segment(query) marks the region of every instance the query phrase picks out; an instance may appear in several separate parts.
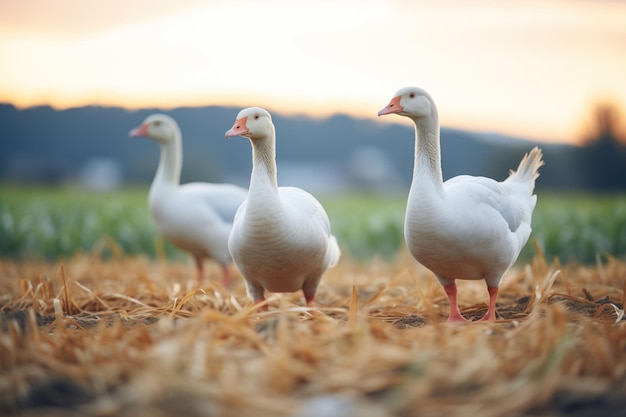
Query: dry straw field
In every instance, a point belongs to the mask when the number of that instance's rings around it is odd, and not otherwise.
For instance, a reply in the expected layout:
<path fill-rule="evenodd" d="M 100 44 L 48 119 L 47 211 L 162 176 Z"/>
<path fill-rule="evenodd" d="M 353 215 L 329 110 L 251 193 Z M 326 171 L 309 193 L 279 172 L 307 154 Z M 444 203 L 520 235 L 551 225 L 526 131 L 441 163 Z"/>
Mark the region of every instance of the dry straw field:
<path fill-rule="evenodd" d="M 0 413 L 7 414 L 126 416 L 290 416 L 294 417 L 377 416 L 626 416 L 626 325 L 624 319 L 626 263 L 607 258 L 593 267 L 561 265 L 540 256 L 511 270 L 505 277 L 498 300 L 498 322 L 454 325 L 444 323 L 448 308 L 445 294 L 430 272 L 419 267 L 405 251 L 392 260 L 359 262 L 347 258 L 326 273 L 318 293 L 316 309 L 304 309 L 301 293 L 269 296 L 269 312 L 260 312 L 247 301 L 242 280 L 238 277 L 229 291 L 219 286 L 219 269 L 208 264 L 210 277 L 198 288 L 191 263 L 156 261 L 143 257 L 114 256 L 105 262 L 99 254 L 75 256 L 59 262 L 30 262 L 0 261 Z M 459 301 L 463 315 L 478 319 L 486 310 L 487 293 L 482 282 L 459 282 Z"/>

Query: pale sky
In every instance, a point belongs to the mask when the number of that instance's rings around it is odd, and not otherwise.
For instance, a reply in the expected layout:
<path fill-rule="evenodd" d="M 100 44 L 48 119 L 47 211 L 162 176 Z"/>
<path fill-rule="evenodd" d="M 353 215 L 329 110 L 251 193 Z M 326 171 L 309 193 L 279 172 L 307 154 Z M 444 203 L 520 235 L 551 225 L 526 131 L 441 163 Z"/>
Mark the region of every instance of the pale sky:
<path fill-rule="evenodd" d="M 612 0 L 436 1 L 240 0 L 209 1 L 123 0 L 93 1 L 75 0 L 0 0 L 0 100 L 22 107 L 43 104 L 61 108 L 95 104 L 133 108 L 214 105 L 261 106 L 277 112 L 324 116 L 339 112 L 373 119 L 398 89 L 412 84 L 427 89 L 438 104 L 441 125 L 553 141 L 566 141 L 579 138 L 593 104 L 607 99 L 624 108 L 626 101 L 626 2 Z M 400 117 L 390 118 L 386 121 L 401 122 Z"/>

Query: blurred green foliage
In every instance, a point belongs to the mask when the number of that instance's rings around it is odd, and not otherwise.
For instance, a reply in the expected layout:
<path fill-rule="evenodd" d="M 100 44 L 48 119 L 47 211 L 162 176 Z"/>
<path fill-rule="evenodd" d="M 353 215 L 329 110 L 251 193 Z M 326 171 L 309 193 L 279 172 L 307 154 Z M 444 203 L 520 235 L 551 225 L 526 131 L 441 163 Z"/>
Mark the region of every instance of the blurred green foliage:
<path fill-rule="evenodd" d="M 128 189 L 112 192 L 91 192 L 65 188 L 41 189 L 0 186 L 0 258 L 25 259 L 37 257 L 51 260 L 71 256 L 78 252 L 102 251 L 104 257 L 111 246 L 106 242 L 115 242 L 114 246 L 126 254 L 145 254 L 152 257 L 161 256 L 172 258 L 186 256 L 162 240 L 156 232 L 147 209 L 147 189 Z M 583 263 L 595 262 L 597 254 L 617 256 L 626 260 L 626 195 L 562 195 L 544 191 L 540 193 L 533 219 L 533 233 L 520 258 L 526 260 L 537 254 L 533 241 L 539 244 L 547 259 L 560 258 L 561 262 L 577 261 Z M 403 225 L 406 196 L 345 195 L 320 197 L 330 217 L 333 230 L 345 255 L 366 260 L 374 256 L 393 257 L 403 245 Z"/>

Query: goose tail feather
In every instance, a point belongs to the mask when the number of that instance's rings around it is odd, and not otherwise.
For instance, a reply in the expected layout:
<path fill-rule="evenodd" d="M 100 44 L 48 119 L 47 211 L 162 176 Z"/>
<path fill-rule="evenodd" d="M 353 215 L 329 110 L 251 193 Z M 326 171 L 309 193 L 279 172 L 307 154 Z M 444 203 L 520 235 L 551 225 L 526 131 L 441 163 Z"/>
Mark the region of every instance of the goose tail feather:
<path fill-rule="evenodd" d="M 341 255 L 341 251 L 334 235 L 330 235 L 329 242 L 327 252 L 328 267 L 332 267 L 336 266 L 339 261 Z"/>
<path fill-rule="evenodd" d="M 527 183 L 532 183 L 534 186 L 534 181 L 538 178 L 539 174 L 538 169 L 545 164 L 543 160 L 543 154 L 540 148 L 534 147 L 530 152 L 524 155 L 516 171 L 511 170 L 509 176 L 506 181 L 522 182 Z"/>

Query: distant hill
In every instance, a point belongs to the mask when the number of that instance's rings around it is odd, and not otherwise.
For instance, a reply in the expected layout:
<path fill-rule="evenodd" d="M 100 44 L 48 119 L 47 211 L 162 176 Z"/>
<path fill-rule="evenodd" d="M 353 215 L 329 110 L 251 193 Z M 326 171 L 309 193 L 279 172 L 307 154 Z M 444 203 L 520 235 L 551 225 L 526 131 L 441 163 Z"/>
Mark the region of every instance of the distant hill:
<path fill-rule="evenodd" d="M 11 105 L 0 103 L 0 180 L 27 183 L 44 183 L 79 182 L 93 161 L 109 161 L 118 167 L 123 183 L 150 183 L 158 162 L 159 147 L 148 139 L 128 138 L 128 131 L 157 109 L 130 111 L 122 108 L 94 106 L 60 110 L 45 106 L 20 110 Z M 320 190 L 353 187 L 389 189 L 394 187 L 406 189 L 410 183 L 413 168 L 414 136 L 412 127 L 402 124 L 384 124 L 372 119 L 362 119 L 341 115 L 320 119 L 301 116 L 286 116 L 272 114 L 277 132 L 277 155 L 280 184 L 310 186 Z M 195 181 L 234 182 L 247 185 L 251 167 L 250 143 L 242 138 L 225 139 L 224 134 L 231 126 L 240 108 L 211 107 L 179 108 L 165 112 L 177 120 L 183 133 L 183 182 Z M 505 178 L 510 168 L 515 168 L 524 153 L 537 143 L 517 138 L 442 128 L 443 175 L 446 179 L 460 174 L 485 175 L 500 179 Z M 572 146 L 542 144 L 548 164 L 541 171 L 539 186 L 558 188 L 577 188 L 582 180 L 571 174 L 581 149 Z"/>

